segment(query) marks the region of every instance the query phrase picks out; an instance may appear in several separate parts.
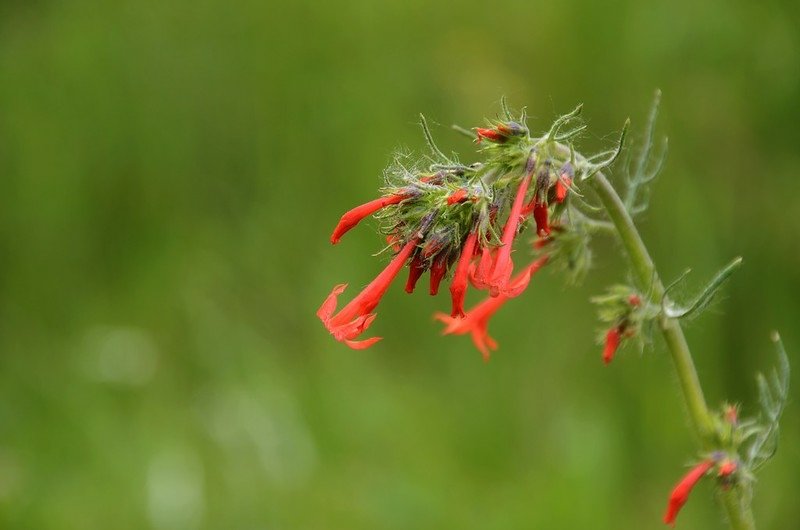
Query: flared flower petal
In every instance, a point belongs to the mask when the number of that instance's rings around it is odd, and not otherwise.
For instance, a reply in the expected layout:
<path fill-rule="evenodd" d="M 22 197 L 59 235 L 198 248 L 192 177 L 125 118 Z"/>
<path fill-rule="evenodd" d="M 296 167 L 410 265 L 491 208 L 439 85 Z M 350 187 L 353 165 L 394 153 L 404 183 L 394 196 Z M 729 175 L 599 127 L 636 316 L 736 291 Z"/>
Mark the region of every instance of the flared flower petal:
<path fill-rule="evenodd" d="M 364 349 L 381 339 L 377 337 L 360 341 L 354 341 L 369 327 L 377 316 L 372 312 L 377 306 L 392 282 L 417 246 L 418 239 L 414 239 L 405 245 L 380 274 L 369 284 L 351 301 L 337 313 L 333 314 L 337 306 L 337 299 L 345 290 L 347 284 L 339 284 L 334 288 L 317 311 L 317 315 L 334 338 L 354 349 Z"/>
<path fill-rule="evenodd" d="M 674 526 L 675 520 L 680 510 L 686 502 L 690 493 L 696 484 L 711 468 L 715 463 L 711 460 L 705 460 L 697 465 L 688 472 L 675 487 L 672 492 L 669 499 L 667 509 L 663 519 L 665 523 Z"/>
<path fill-rule="evenodd" d="M 488 333 L 489 319 L 512 297 L 501 294 L 495 297 L 490 296 L 472 308 L 462 317 L 438 313 L 434 314 L 435 319 L 446 325 L 442 334 L 452 334 L 461 335 L 469 333 L 476 347 L 481 353 L 485 361 L 489 360 L 491 351 L 497 349 L 498 344 Z M 532 275 L 547 263 L 547 257 L 543 257 L 530 264 L 509 283 L 512 288 L 521 292 L 528 284 Z"/>

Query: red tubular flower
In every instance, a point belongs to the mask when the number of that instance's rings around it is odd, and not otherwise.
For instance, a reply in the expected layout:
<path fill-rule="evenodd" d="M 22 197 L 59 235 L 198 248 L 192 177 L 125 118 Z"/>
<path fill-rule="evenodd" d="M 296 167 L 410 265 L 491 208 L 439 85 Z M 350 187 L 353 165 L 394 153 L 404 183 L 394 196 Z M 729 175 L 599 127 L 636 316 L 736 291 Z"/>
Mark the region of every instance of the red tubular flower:
<path fill-rule="evenodd" d="M 477 229 L 473 229 L 469 234 L 464 244 L 458 261 L 450 288 L 452 303 L 452 309 L 451 316 L 454 318 L 463 318 L 465 315 L 463 308 L 467 285 L 467 278 L 470 264 L 476 245 L 478 234 Z"/>
<path fill-rule="evenodd" d="M 409 268 L 409 273 L 407 282 L 405 287 L 405 291 L 410 294 L 414 291 L 417 282 L 426 269 L 426 265 L 419 252 L 412 258 Z"/>
<path fill-rule="evenodd" d="M 499 296 L 501 293 L 508 296 L 512 296 L 508 291 L 508 285 L 513 269 L 513 263 L 511 259 L 511 252 L 514 239 L 517 233 L 525 198 L 531 179 L 531 174 L 527 173 L 520 184 L 503 231 L 501 241 L 503 246 L 499 248 L 489 283 L 490 296 Z"/>
<path fill-rule="evenodd" d="M 562 168 L 558 179 L 555 185 L 555 198 L 556 202 L 561 203 L 567 198 L 568 191 L 572 184 L 574 177 L 574 171 L 571 164 L 568 161 Z"/>
<path fill-rule="evenodd" d="M 489 249 L 488 247 L 484 247 L 479 250 L 481 254 L 477 266 L 470 267 L 470 276 L 469 278 L 474 288 L 481 290 L 487 289 L 494 262 L 494 257 L 496 254 L 496 249 Z"/>
<path fill-rule="evenodd" d="M 612 361 L 620 343 L 622 333 L 621 326 L 617 326 L 608 330 L 605 339 L 605 346 L 603 352 L 603 360 L 606 365 Z"/>
<path fill-rule="evenodd" d="M 548 208 L 546 203 L 538 201 L 536 197 L 533 209 L 533 215 L 536 225 L 536 231 L 538 236 L 548 236 L 551 232 L 548 219 Z"/>
<path fill-rule="evenodd" d="M 470 333 L 474 344 L 482 354 L 485 362 L 489 360 L 491 350 L 496 350 L 498 346 L 497 342 L 488 334 L 488 327 L 489 319 L 512 297 L 501 294 L 495 297 L 488 297 L 470 310 L 466 314 L 463 318 L 450 316 L 443 313 L 436 313 L 433 317 L 446 325 L 443 334 L 455 334 L 460 335 Z M 548 259 L 546 256 L 537 260 L 528 266 L 510 282 L 511 289 L 518 290 L 522 284 L 527 286 L 533 274 L 546 264 Z"/>
<path fill-rule="evenodd" d="M 484 138 L 490 141 L 497 143 L 503 143 L 509 138 L 499 131 L 493 128 L 482 128 L 476 127 L 475 129 L 477 136 L 476 143 L 480 143 Z"/>
<path fill-rule="evenodd" d="M 434 260 L 430 268 L 430 295 L 434 296 L 438 294 L 439 286 L 443 278 L 447 271 L 448 263 L 448 256 L 443 252 L 438 255 Z"/>
<path fill-rule="evenodd" d="M 447 197 L 447 203 L 449 206 L 469 200 L 468 193 L 465 188 L 460 188 L 454 192 Z"/>
<path fill-rule="evenodd" d="M 372 312 L 377 306 L 390 285 L 404 265 L 416 247 L 418 240 L 414 239 L 406 244 L 383 271 L 350 302 L 335 315 L 333 314 L 336 309 L 338 296 L 346 289 L 346 284 L 336 285 L 319 309 L 317 315 L 334 338 L 354 349 L 364 349 L 379 341 L 382 337 L 373 337 L 365 340 L 357 341 L 353 340 L 364 332 L 371 324 L 377 315 Z"/>
<path fill-rule="evenodd" d="M 389 205 L 396 204 L 408 198 L 409 194 L 395 194 L 386 197 L 382 197 L 356 207 L 350 210 L 343 215 L 332 233 L 330 240 L 332 244 L 337 244 L 343 235 L 358 224 L 364 218 L 380 210 Z"/>
<path fill-rule="evenodd" d="M 675 487 L 672 492 L 669 499 L 667 509 L 663 519 L 665 523 L 674 526 L 676 518 L 681 508 L 686 502 L 691 491 L 696 484 L 714 464 L 712 460 L 705 460 L 697 465 L 688 472 Z"/>

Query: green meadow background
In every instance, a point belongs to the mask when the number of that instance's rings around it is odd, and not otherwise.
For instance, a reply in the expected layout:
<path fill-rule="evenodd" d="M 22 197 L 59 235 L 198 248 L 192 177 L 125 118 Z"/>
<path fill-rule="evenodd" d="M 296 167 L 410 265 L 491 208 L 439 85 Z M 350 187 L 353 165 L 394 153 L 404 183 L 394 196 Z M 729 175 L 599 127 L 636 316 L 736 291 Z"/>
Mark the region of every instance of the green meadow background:
<path fill-rule="evenodd" d="M 640 227 L 666 280 L 691 266 L 694 287 L 737 254 L 745 261 L 711 311 L 687 326 L 709 403 L 742 402 L 744 414 L 754 413 L 754 373 L 773 365 L 769 331 L 778 329 L 800 374 L 800 7 L 792 1 L 505 1 L 425 2 L 417 0 L 310 2 L 183 0 L 92 1 L 6 0 L 0 3 L 0 527 L 12 529 L 634 529 L 659 528 L 668 493 L 696 455 L 674 374 L 661 340 L 642 355 L 625 348 L 610 367 L 602 366 L 591 296 L 626 277 L 621 249 L 612 239 L 595 240 L 595 270 L 580 287 L 569 287 L 559 275 L 545 271 L 491 323 L 502 349 L 485 365 L 467 337 L 442 337 L 430 314 L 449 305 L 446 288 L 438 298 L 389 290 L 372 330 L 386 339 L 367 351 L 351 351 L 331 339 L 313 314 L 335 283 L 349 282 L 349 297 L 382 269 L 381 242 L 366 223 L 332 248 L 327 237 L 343 211 L 374 197 L 384 168 L 396 149 L 423 150 L 417 113 L 428 115 L 440 145 L 472 161 L 472 144 L 449 131 L 450 123 L 472 126 L 497 113 L 504 93 L 515 107 L 527 105 L 534 131 L 582 101 L 590 131 L 579 144 L 587 153 L 610 146 L 628 115 L 640 133 L 654 89 L 664 90 L 660 133 L 670 137 L 670 157 Z M 800 405 L 793 389 L 777 457 L 759 474 L 754 509 L 762 529 L 796 529 L 800 515 Z M 681 530 L 726 528 L 709 482 L 700 484 L 677 522 Z"/>

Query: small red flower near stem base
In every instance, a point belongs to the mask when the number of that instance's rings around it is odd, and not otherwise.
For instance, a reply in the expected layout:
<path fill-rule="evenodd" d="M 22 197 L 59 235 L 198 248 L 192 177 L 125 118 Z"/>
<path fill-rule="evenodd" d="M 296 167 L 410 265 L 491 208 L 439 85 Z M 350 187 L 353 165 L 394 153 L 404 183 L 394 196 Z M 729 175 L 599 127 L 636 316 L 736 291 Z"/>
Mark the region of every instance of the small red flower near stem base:
<path fill-rule="evenodd" d="M 354 349 L 364 349 L 379 341 L 382 337 L 373 337 L 365 340 L 357 341 L 353 340 L 364 332 L 371 324 L 377 315 L 372 312 L 377 306 L 390 285 L 417 246 L 418 239 L 414 239 L 406 244 L 383 271 L 350 302 L 336 314 L 333 314 L 336 309 L 338 296 L 343 293 L 347 284 L 336 285 L 317 312 L 317 315 L 334 338 Z"/>
<path fill-rule="evenodd" d="M 332 244 L 337 244 L 343 235 L 354 227 L 364 218 L 390 205 L 397 204 L 410 197 L 406 194 L 397 194 L 384 197 L 382 197 L 358 206 L 343 214 L 339 222 L 332 233 L 330 240 Z"/>
<path fill-rule="evenodd" d="M 502 245 L 497 252 L 497 255 L 488 284 L 491 296 L 495 297 L 501 295 L 512 297 L 517 296 L 521 291 L 510 290 L 510 280 L 513 269 L 513 262 L 511 258 L 511 252 L 514 240 L 521 220 L 525 197 L 531 180 L 531 174 L 527 173 L 520 184 L 503 231 L 501 240 Z"/>
<path fill-rule="evenodd" d="M 603 360 L 606 365 L 612 361 L 620 343 L 623 331 L 621 325 L 608 330 L 605 337 L 605 344 L 603 352 Z"/>
<path fill-rule="evenodd" d="M 490 296 L 467 312 L 463 318 L 450 316 L 443 313 L 436 313 L 433 317 L 446 325 L 443 334 L 455 334 L 460 335 L 470 333 L 474 344 L 482 354 L 484 361 L 488 361 L 490 357 L 490 352 L 497 349 L 498 344 L 488 333 L 488 324 L 490 319 L 511 297 L 500 294 L 494 297 Z M 513 289 L 522 284 L 527 286 L 532 275 L 547 263 L 549 256 L 545 256 L 535 261 L 518 274 L 510 283 Z"/>
<path fill-rule="evenodd" d="M 713 467 L 714 463 L 712 460 L 705 460 L 697 465 L 688 472 L 675 487 L 672 492 L 669 499 L 667 509 L 663 519 L 665 523 L 674 526 L 676 518 L 680 510 L 688 499 L 688 496 L 698 481 Z"/>

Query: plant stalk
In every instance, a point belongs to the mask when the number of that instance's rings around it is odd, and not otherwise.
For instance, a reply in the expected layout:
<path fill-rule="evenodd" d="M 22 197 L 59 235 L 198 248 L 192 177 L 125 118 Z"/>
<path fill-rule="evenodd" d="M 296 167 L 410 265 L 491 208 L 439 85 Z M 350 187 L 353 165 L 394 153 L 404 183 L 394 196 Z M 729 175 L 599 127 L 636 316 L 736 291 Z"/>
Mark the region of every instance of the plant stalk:
<path fill-rule="evenodd" d="M 690 350 L 678 320 L 669 318 L 662 314 L 659 318 L 659 325 L 673 361 L 694 432 L 705 450 L 713 449 L 716 439 L 712 418 L 707 405 Z M 589 183 L 597 194 L 615 227 L 625 248 L 638 281 L 645 292 L 649 292 L 653 303 L 661 304 L 665 296 L 665 288 L 657 273 L 655 265 L 633 221 L 619 196 L 602 172 L 598 172 L 589 179 Z M 740 488 L 732 488 L 722 493 L 722 503 L 726 511 L 731 528 L 735 530 L 755 530 L 755 524 L 749 501 Z"/>

